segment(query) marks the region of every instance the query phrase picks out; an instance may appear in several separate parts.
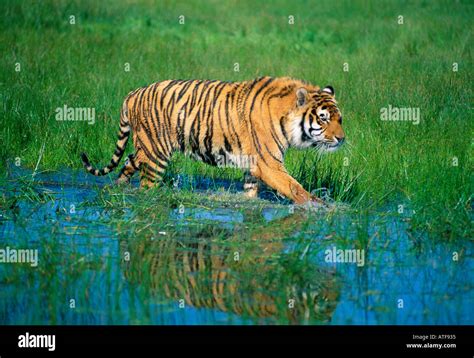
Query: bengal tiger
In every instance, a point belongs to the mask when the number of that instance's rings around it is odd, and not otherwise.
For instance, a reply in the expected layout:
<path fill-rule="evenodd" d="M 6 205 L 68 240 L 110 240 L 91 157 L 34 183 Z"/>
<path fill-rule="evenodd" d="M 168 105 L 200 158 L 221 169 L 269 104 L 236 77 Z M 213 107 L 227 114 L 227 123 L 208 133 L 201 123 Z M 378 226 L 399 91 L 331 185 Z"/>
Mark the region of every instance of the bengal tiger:
<path fill-rule="evenodd" d="M 89 173 L 98 176 L 109 174 L 118 164 L 124 153 L 131 131 L 133 132 L 134 153 L 129 156 L 117 179 L 118 183 L 128 182 L 135 172 L 139 170 L 141 187 L 152 187 L 161 180 L 174 151 L 189 153 L 195 158 L 211 165 L 232 165 L 246 170 L 252 178 L 258 179 L 297 204 L 320 200 L 302 187 L 284 168 L 284 154 L 289 147 L 304 148 L 313 147 L 323 151 L 333 151 L 341 146 L 345 138 L 342 126 L 342 115 L 337 104 L 333 87 L 329 86 L 323 88 L 298 80 L 286 77 L 282 78 L 262 77 L 254 80 L 241 82 L 226 82 L 214 80 L 168 80 L 152 84 L 129 93 L 125 99 L 121 110 L 120 127 L 115 151 L 109 164 L 101 169 L 93 168 L 86 154 L 81 155 L 84 166 Z M 254 183 L 250 196 L 258 194 Z"/>

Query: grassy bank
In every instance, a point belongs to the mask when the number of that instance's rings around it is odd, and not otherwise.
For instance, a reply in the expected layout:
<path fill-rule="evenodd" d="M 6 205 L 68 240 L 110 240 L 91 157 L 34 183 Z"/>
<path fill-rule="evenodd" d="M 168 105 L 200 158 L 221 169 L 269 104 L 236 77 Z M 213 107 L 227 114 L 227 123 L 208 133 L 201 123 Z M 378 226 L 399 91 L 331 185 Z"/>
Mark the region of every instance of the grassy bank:
<path fill-rule="evenodd" d="M 20 158 L 21 166 L 34 168 L 44 145 L 39 167 L 43 169 L 80 168 L 79 152 L 87 151 L 94 163 L 106 163 L 112 154 L 121 102 L 129 91 L 143 85 L 170 78 L 207 78 L 227 80 L 243 80 L 265 75 L 301 78 L 320 85 L 333 84 L 343 113 L 348 143 L 341 152 L 321 157 L 311 152 L 290 152 L 286 159 L 288 170 L 309 189 L 329 187 L 334 198 L 350 202 L 357 208 L 388 204 L 387 210 L 415 210 L 413 222 L 420 228 L 436 231 L 450 238 L 469 235 L 472 182 L 472 117 L 469 104 L 472 100 L 472 21 L 474 6 L 468 1 L 453 3 L 446 1 L 383 2 L 347 1 L 311 3 L 236 1 L 188 2 L 116 1 L 5 1 L 0 4 L 1 16 L 0 129 L 0 164 L 3 170 Z M 181 173 L 240 178 L 240 172 L 212 168 L 177 156 L 172 166 L 172 174 Z M 83 122 L 59 122 L 55 120 L 55 108 L 64 106 L 96 108 L 96 120 L 93 126 Z M 420 108 L 421 123 L 381 121 L 380 109 L 390 106 Z M 294 25 L 287 24 L 289 15 L 296 17 Z M 179 25 L 179 15 L 185 15 L 185 24 Z M 239 63 L 240 71 L 234 72 L 234 63 Z M 70 24 L 71 16 L 75 16 L 75 25 Z M 130 65 L 130 72 L 125 71 L 126 62 Z M 453 62 L 458 64 L 457 71 L 453 71 Z M 399 15 L 403 16 L 403 25 L 399 24 Z"/>

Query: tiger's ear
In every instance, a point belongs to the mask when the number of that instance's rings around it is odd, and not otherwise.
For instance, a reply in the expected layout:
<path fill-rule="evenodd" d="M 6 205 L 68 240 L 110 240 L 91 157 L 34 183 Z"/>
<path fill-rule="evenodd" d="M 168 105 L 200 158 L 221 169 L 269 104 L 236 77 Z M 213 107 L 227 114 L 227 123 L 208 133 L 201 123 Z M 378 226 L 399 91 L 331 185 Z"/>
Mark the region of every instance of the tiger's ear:
<path fill-rule="evenodd" d="M 333 96 L 335 95 L 335 92 L 333 87 L 329 85 L 322 89 L 322 92 L 325 92 Z"/>
<path fill-rule="evenodd" d="M 299 88 L 296 93 L 297 97 L 297 103 L 298 107 L 301 107 L 305 105 L 307 101 L 307 95 L 308 93 L 306 89 L 302 87 L 303 88 Z"/>

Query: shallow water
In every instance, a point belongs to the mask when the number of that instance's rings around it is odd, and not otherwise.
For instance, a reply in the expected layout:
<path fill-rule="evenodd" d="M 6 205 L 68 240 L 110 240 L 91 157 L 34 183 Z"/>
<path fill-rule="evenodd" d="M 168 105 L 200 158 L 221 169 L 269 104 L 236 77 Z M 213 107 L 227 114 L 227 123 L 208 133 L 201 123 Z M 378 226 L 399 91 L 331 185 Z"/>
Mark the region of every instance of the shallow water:
<path fill-rule="evenodd" d="M 0 263 L 0 324 L 331 324 L 474 324 L 473 242 L 443 243 L 427 234 L 414 232 L 409 229 L 410 217 L 384 212 L 362 214 L 347 210 L 338 210 L 334 213 L 308 213 L 285 202 L 263 200 L 247 201 L 240 199 L 241 183 L 184 178 L 179 185 L 181 191 L 192 185 L 196 193 L 196 202 L 176 207 L 153 205 L 137 210 L 129 206 L 117 209 L 115 204 L 107 205 L 100 201 L 102 188 L 110 179 L 87 176 L 80 172 L 61 172 L 36 175 L 33 191 L 47 194 L 43 200 L 28 200 L 17 179 L 2 186 L 3 196 L 19 198 L 0 210 L 0 249 L 38 249 L 38 267 L 25 263 Z M 364 262 L 328 262 L 328 250 L 333 250 L 358 250 Z M 28 174 L 16 171 L 14 177 Z M 131 197 L 137 194 L 128 188 Z M 207 198 L 205 205 L 198 198 Z"/>

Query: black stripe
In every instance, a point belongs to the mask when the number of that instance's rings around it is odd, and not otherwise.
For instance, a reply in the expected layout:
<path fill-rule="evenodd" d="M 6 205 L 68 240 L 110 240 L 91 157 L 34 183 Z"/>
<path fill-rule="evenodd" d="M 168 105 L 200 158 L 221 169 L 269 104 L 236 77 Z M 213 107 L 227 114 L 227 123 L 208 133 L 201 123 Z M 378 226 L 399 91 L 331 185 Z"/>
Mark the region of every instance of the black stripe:
<path fill-rule="evenodd" d="M 237 142 L 237 145 L 240 152 L 242 150 L 242 146 L 237 132 L 235 128 L 234 124 L 230 117 L 229 110 L 229 106 L 231 94 L 230 96 L 229 92 L 226 96 L 225 107 L 225 114 L 227 123 L 230 130 L 231 134 L 233 133 L 233 135 Z"/>
<path fill-rule="evenodd" d="M 252 113 L 255 102 L 257 97 L 263 89 L 267 87 L 267 86 L 275 79 L 271 78 L 266 82 L 258 89 L 253 98 L 253 100 L 250 109 L 250 114 Z M 262 99 L 263 101 L 263 98 Z"/>
<path fill-rule="evenodd" d="M 253 97 L 252 106 L 251 104 L 251 109 L 249 112 L 249 117 L 250 129 L 253 141 L 259 155 L 265 164 L 267 163 L 261 151 L 261 146 L 259 141 L 257 137 L 251 121 L 252 111 L 255 101 L 260 92 L 273 81 L 273 78 L 269 78 L 262 86 L 263 87 L 259 88 Z"/>
<path fill-rule="evenodd" d="M 306 133 L 304 126 L 304 122 L 306 117 L 306 113 L 307 112 L 303 113 L 302 119 L 300 123 L 300 125 L 302 133 L 302 141 L 305 141 L 310 139 L 310 138 Z"/>
<path fill-rule="evenodd" d="M 273 118 L 271 114 L 272 112 L 270 106 L 270 102 L 268 99 L 266 102 L 268 110 L 269 115 L 270 131 L 271 135 L 273 139 L 276 143 L 278 147 L 281 154 L 282 156 L 286 149 L 285 145 L 282 143 L 274 125 L 274 123 Z M 275 89 L 271 87 L 270 87 L 263 93 L 262 98 L 261 105 L 267 95 Z"/>
<path fill-rule="evenodd" d="M 179 101 L 186 93 L 189 88 L 194 82 L 195 81 L 187 81 L 187 83 L 183 86 L 178 94 L 177 101 Z"/>
<path fill-rule="evenodd" d="M 153 183 L 155 183 L 161 180 L 161 175 L 153 176 L 152 174 L 154 173 L 145 172 L 144 170 L 140 172 L 140 179 L 141 181 L 145 179 Z"/>
<path fill-rule="evenodd" d="M 225 149 L 228 153 L 232 153 L 233 152 L 232 147 L 229 141 L 228 142 L 228 138 L 224 135 L 226 134 L 222 135 L 224 136 L 224 145 Z"/>
<path fill-rule="evenodd" d="M 118 137 L 117 135 L 118 140 L 123 140 L 124 138 L 129 136 L 130 132 L 131 131 L 126 131 L 128 132 L 119 132 Z"/>
<path fill-rule="evenodd" d="M 154 104 L 156 104 L 156 96 L 158 92 L 159 84 L 153 84 L 148 92 L 148 96 L 147 96 L 149 108 L 145 111 L 142 120 L 142 125 L 149 142 L 152 148 L 151 149 L 155 155 L 159 157 L 163 156 L 162 153 L 166 152 L 159 139 L 162 134 L 161 126 L 157 127 L 160 124 L 158 116 L 154 117 Z M 156 141 L 153 137 L 153 133 L 156 138 Z M 151 95 L 151 101 L 149 100 Z"/>
<path fill-rule="evenodd" d="M 198 103 L 199 109 L 198 114 L 199 116 L 197 117 L 198 121 L 197 132 L 197 140 L 198 148 L 200 148 L 200 142 L 199 137 L 200 139 L 201 126 L 200 124 L 201 120 L 206 121 L 207 127 L 206 125 L 206 130 L 209 128 L 208 117 L 205 110 L 206 108 L 206 104 L 210 97 L 209 95 L 212 90 L 214 87 L 210 86 L 211 82 L 207 81 L 207 86 L 205 86 L 201 92 L 200 99 L 199 97 Z M 204 137 L 204 141 L 205 151 L 206 149 L 206 142 Z M 204 98 L 204 102 L 202 105 L 201 102 L 202 98 Z"/>
<path fill-rule="evenodd" d="M 192 93 L 192 97 L 191 101 L 190 110 L 194 109 L 194 108 L 196 101 L 197 93 L 198 89 L 203 82 L 204 81 L 198 81 L 196 85 L 193 89 Z"/>
<path fill-rule="evenodd" d="M 289 141 L 289 140 L 285 127 L 284 129 L 284 124 L 283 122 L 285 118 L 286 117 L 281 117 L 279 122 L 280 124 L 280 128 L 282 132 L 283 135 L 287 141 L 288 143 Z"/>
<path fill-rule="evenodd" d="M 166 96 L 170 88 L 174 86 L 178 81 L 179 80 L 171 80 L 167 85 L 161 92 L 160 103 L 160 108 L 163 108 L 163 103 Z"/>
<path fill-rule="evenodd" d="M 294 89 L 294 86 L 288 86 L 281 91 L 277 93 L 270 96 L 269 99 L 269 100 L 273 98 L 277 97 L 281 98 L 286 96 L 292 93 Z"/>
<path fill-rule="evenodd" d="M 181 151 L 184 152 L 185 150 L 185 132 L 184 134 L 185 127 L 185 123 L 187 116 L 186 114 L 187 102 L 180 110 L 178 113 L 176 130 L 177 134 L 177 139 L 178 145 Z M 182 120 L 181 117 L 181 113 L 184 113 L 184 117 Z"/>
<path fill-rule="evenodd" d="M 215 104 L 216 103 L 218 94 L 216 94 L 218 87 L 223 84 L 218 84 L 212 88 L 214 90 L 213 95 L 215 97 L 211 97 L 211 93 L 208 95 L 210 104 L 209 107 L 206 120 L 207 125 L 205 138 L 204 139 L 204 148 L 208 154 L 207 156 L 212 158 L 212 162 L 215 163 L 215 161 L 212 154 L 213 150 L 213 135 L 214 121 L 213 119 Z"/>
<path fill-rule="evenodd" d="M 147 87 L 143 87 L 142 89 L 141 87 L 141 91 L 138 95 L 134 104 L 134 113 L 136 116 L 137 112 L 137 107 L 140 108 L 142 107 L 142 100 L 143 96 L 146 91 Z"/>
<path fill-rule="evenodd" d="M 145 153 L 148 159 L 153 160 L 154 160 L 154 158 L 151 152 L 146 148 L 145 143 L 139 138 L 141 137 L 137 137 L 137 141 L 140 146 L 140 147 Z M 158 158 L 164 161 L 167 161 L 168 159 L 162 152 L 156 151 L 152 147 L 153 153 L 157 158 Z"/>
<path fill-rule="evenodd" d="M 276 157 L 273 153 L 264 142 L 264 146 L 265 148 L 272 158 L 281 163 L 282 163 L 282 162 L 281 158 Z"/>
<path fill-rule="evenodd" d="M 172 96 L 166 105 L 165 108 L 161 108 L 160 107 L 166 134 L 162 139 L 163 140 L 165 145 L 166 145 L 167 153 L 171 153 L 174 149 L 174 145 L 171 141 L 171 129 L 172 125 L 171 120 L 171 113 L 170 113 L 174 108 L 175 98 L 175 94 L 176 88 L 174 88 L 172 94 Z"/>
<path fill-rule="evenodd" d="M 150 110 L 151 124 L 155 132 L 156 140 L 152 140 L 153 151 L 156 153 L 164 153 L 169 154 L 164 145 L 162 139 L 167 137 L 169 132 L 167 130 L 165 121 L 160 121 L 160 110 L 157 104 L 158 88 L 155 88 L 152 94 L 152 101 Z"/>
<path fill-rule="evenodd" d="M 139 169 L 135 162 L 135 156 L 134 154 L 130 154 L 128 157 L 129 161 L 134 169 L 137 170 Z"/>
<path fill-rule="evenodd" d="M 160 175 L 164 172 L 161 172 L 152 166 L 145 162 L 143 164 L 144 168 L 145 166 L 145 170 L 147 173 L 151 173 L 157 176 L 162 176 Z"/>

